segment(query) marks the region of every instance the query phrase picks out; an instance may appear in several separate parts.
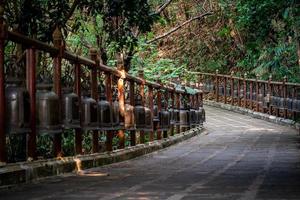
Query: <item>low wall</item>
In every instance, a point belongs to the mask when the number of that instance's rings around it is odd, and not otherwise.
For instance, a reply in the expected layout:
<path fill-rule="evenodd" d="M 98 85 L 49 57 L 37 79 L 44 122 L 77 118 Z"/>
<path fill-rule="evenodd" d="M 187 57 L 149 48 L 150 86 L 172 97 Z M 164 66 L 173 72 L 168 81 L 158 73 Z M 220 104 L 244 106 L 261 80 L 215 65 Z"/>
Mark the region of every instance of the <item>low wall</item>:
<path fill-rule="evenodd" d="M 160 140 L 145 144 L 140 144 L 132 147 L 128 147 L 122 150 L 118 150 L 111 152 L 99 153 L 95 154 L 83 155 L 72 157 L 68 157 L 57 159 L 40 160 L 36 161 L 10 164 L 5 164 L 0 167 L 0 188 L 6 188 L 18 184 L 31 182 L 31 181 L 50 176 L 53 176 L 65 173 L 76 172 L 86 169 L 105 165 L 123 161 L 135 158 L 170 146 L 193 137 L 197 135 L 202 133 L 204 129 L 202 127 L 198 127 L 190 130 L 165 139 Z"/>

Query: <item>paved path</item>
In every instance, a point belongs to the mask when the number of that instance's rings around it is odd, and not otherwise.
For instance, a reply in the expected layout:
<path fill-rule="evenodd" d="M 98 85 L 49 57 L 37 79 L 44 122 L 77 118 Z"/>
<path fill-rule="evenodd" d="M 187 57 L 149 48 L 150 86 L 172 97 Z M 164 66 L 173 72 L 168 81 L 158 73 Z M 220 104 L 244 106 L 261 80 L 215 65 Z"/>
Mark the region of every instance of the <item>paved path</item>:
<path fill-rule="evenodd" d="M 208 122 L 206 126 L 208 134 L 203 134 L 164 150 L 133 160 L 93 169 L 81 175 L 74 175 L 62 176 L 44 180 L 38 183 L 22 186 L 13 190 L 0 192 L 0 199 L 101 199 L 105 200 L 116 199 L 138 199 L 142 200 L 153 199 L 185 200 L 190 199 L 226 199 L 230 200 L 273 199 L 300 199 L 300 138 L 294 130 L 238 114 L 210 107 L 206 107 L 207 118 Z"/>

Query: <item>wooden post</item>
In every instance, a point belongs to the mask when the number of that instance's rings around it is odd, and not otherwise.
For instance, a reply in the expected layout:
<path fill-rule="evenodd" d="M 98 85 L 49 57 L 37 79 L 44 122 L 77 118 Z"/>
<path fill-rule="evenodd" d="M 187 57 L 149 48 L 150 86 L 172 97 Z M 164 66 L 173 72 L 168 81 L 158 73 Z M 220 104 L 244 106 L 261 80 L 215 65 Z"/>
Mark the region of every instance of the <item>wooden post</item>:
<path fill-rule="evenodd" d="M 218 72 L 220 71 L 216 70 L 215 75 L 215 87 L 216 95 L 215 93 L 216 97 L 216 102 L 219 102 L 219 81 Z"/>
<path fill-rule="evenodd" d="M 129 92 L 130 104 L 131 106 L 135 106 L 135 95 L 134 93 L 135 89 L 135 85 L 134 81 L 131 80 L 129 83 L 130 84 L 129 88 L 130 86 Z M 130 140 L 131 146 L 135 146 L 136 144 L 136 133 L 133 129 L 133 131 L 130 131 Z"/>
<path fill-rule="evenodd" d="M 175 98 L 174 91 L 175 93 L 175 88 L 174 87 L 171 93 L 171 105 L 173 112 L 173 117 L 174 115 L 175 102 Z M 172 137 L 174 135 L 174 131 L 175 127 L 174 124 L 172 125 L 171 126 L 171 130 L 170 133 Z"/>
<path fill-rule="evenodd" d="M 110 103 L 111 107 L 113 102 L 112 99 L 112 76 L 110 73 L 106 72 L 105 75 L 105 87 L 107 101 Z M 120 131 L 119 129 L 117 134 L 119 139 L 119 143 L 118 148 L 122 149 L 125 148 L 125 135 L 124 130 L 121 129 Z M 114 134 L 114 132 L 110 130 L 106 132 L 107 143 L 111 152 L 112 149 L 112 142 Z M 124 98 L 124 93 L 118 95 L 119 99 L 119 101 L 122 101 L 121 98 Z M 125 121 L 122 119 L 120 119 L 120 121 Z M 122 118 L 123 116 L 121 115 L 120 117 Z"/>
<path fill-rule="evenodd" d="M 61 102 L 62 96 L 61 83 L 61 79 L 62 55 L 64 48 L 63 50 L 62 39 L 62 35 L 60 30 L 57 26 L 55 30 L 53 33 L 53 43 L 55 47 L 59 48 L 60 51 L 59 52 L 54 58 L 54 90 L 57 95 L 59 98 L 59 112 L 60 114 L 62 110 L 61 109 L 62 107 Z M 62 146 L 61 148 L 62 136 L 60 132 L 59 134 L 55 134 L 53 140 L 54 153 L 56 157 L 61 157 L 62 155 Z M 59 115 L 60 120 L 61 122 L 61 115 Z"/>
<path fill-rule="evenodd" d="M 81 100 L 81 67 L 79 63 L 76 63 L 75 66 L 75 91 L 79 98 L 79 102 L 78 100 L 79 106 L 79 116 L 81 116 L 82 111 Z M 75 150 L 76 154 L 82 154 L 82 132 L 81 128 L 77 128 L 76 130 L 75 128 Z M 80 124 L 82 124 L 82 118 L 80 117 Z"/>
<path fill-rule="evenodd" d="M 161 105 L 161 88 L 158 88 L 157 91 L 157 103 L 158 113 L 160 113 L 162 108 Z M 158 130 L 160 129 L 160 125 L 158 122 L 157 129 L 158 129 L 157 132 L 157 139 L 160 140 L 162 139 L 162 131 Z M 158 80 L 158 83 L 161 84 L 161 82 L 162 81 Z"/>
<path fill-rule="evenodd" d="M 166 110 L 168 110 L 168 101 L 167 101 L 169 98 L 169 93 L 166 89 L 165 91 L 165 92 L 164 96 L 165 95 L 164 108 Z M 163 138 L 168 138 L 168 130 L 164 131 L 163 132 Z"/>
<path fill-rule="evenodd" d="M 244 99 L 244 108 L 247 108 L 247 84 L 246 80 L 247 76 L 247 73 L 244 74 L 243 82 L 243 86 L 244 94 L 243 93 Z"/>
<path fill-rule="evenodd" d="M 145 98 L 144 87 L 144 83 L 141 83 L 140 86 L 140 94 L 142 98 L 142 106 L 145 106 Z M 141 144 L 145 143 L 145 133 L 142 129 L 140 132 L 140 143 L 143 143 Z M 139 78 L 144 79 L 144 72 L 141 68 L 138 72 L 138 74 Z"/>
<path fill-rule="evenodd" d="M 249 93 L 250 91 L 250 101 L 249 99 L 250 103 L 250 108 L 252 111 L 253 107 L 253 99 L 252 101 L 253 97 L 253 81 L 250 80 L 250 86 L 249 84 L 250 89 Z"/>
<path fill-rule="evenodd" d="M 91 60 L 95 61 L 96 63 L 96 65 L 92 67 L 91 71 L 90 69 L 91 85 L 91 97 L 97 101 L 98 101 L 98 91 L 97 86 L 98 88 L 97 77 L 97 67 L 99 63 L 97 57 L 97 53 L 96 49 L 92 48 L 90 50 L 90 54 Z M 99 150 L 99 135 L 97 130 L 93 130 L 93 142 L 92 149 L 93 153 L 97 153 Z"/>
<path fill-rule="evenodd" d="M 241 87 L 240 83 L 240 79 L 238 77 L 237 81 L 238 79 L 238 89 L 237 87 L 238 93 L 237 91 L 238 97 L 238 107 L 241 107 L 241 103 L 240 92 Z"/>
<path fill-rule="evenodd" d="M 30 102 L 30 114 L 31 112 L 30 119 L 30 123 L 31 133 L 28 134 L 28 159 L 36 159 L 36 53 L 35 49 L 31 48 L 27 50 L 26 57 L 26 66 L 28 74 L 27 75 L 27 88 L 29 92 Z"/>
<path fill-rule="evenodd" d="M 268 112 L 271 116 L 272 114 L 272 106 L 270 106 L 270 98 L 272 94 L 272 82 L 271 84 L 272 80 L 272 75 L 270 75 L 268 81 L 268 97 L 269 101 L 268 106 Z"/>
<path fill-rule="evenodd" d="M 227 77 L 224 77 L 224 103 L 227 104 Z"/>
<path fill-rule="evenodd" d="M 258 101 L 259 93 L 259 82 L 258 81 L 259 77 L 260 76 L 256 75 L 255 83 L 256 89 L 256 101 L 255 99 L 256 105 L 256 110 L 255 108 L 256 112 L 259 112 L 259 99 Z"/>
<path fill-rule="evenodd" d="M 179 112 L 180 110 L 180 93 L 177 92 L 175 95 L 175 105 Z M 180 125 L 177 125 L 176 128 L 176 133 L 179 134 L 180 132 Z"/>
<path fill-rule="evenodd" d="M 282 89 L 284 101 L 284 118 L 287 118 L 288 115 L 287 110 L 287 84 L 286 86 L 287 81 L 287 77 L 285 76 L 283 80 L 283 84 L 282 87 L 283 87 Z"/>
<path fill-rule="evenodd" d="M 154 107 L 153 102 L 153 88 L 154 87 L 150 86 L 148 88 L 148 94 L 149 104 L 149 108 L 151 112 L 151 119 L 153 119 L 153 105 Z M 151 130 L 149 137 L 149 141 L 152 142 L 154 139 L 154 133 L 152 128 L 152 132 Z"/>
<path fill-rule="evenodd" d="M 3 19 L 4 13 L 4 1 L 2 0 L 0 2 L 0 130 L 0 162 L 6 162 L 7 158 L 6 157 L 6 135 L 4 129 L 5 131 L 5 115 L 6 117 L 5 108 L 5 87 L 4 60 L 5 46 L 6 32 L 6 28 L 4 24 L 4 17 Z M 35 148 L 34 151 L 35 153 Z"/>
<path fill-rule="evenodd" d="M 231 75 L 231 105 L 234 105 L 234 76 L 233 78 L 234 73 L 232 70 Z"/>

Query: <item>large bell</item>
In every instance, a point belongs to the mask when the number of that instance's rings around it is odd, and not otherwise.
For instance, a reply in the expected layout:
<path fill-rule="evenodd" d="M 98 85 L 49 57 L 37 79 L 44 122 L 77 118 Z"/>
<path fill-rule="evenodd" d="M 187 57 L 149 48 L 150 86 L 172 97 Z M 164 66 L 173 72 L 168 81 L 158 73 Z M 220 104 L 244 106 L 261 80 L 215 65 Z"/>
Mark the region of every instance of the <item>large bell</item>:
<path fill-rule="evenodd" d="M 62 131 L 62 125 L 60 121 L 60 120 L 59 97 L 52 91 L 51 90 L 52 86 L 49 84 L 41 84 L 37 86 L 36 100 L 37 122 L 37 130 L 39 134 L 54 134 L 61 133 Z"/>
<path fill-rule="evenodd" d="M 189 112 L 190 124 L 193 128 L 194 127 L 197 125 L 197 121 L 196 110 L 193 108 L 191 108 Z"/>
<path fill-rule="evenodd" d="M 135 126 L 136 130 L 144 130 L 146 125 L 145 119 L 146 121 L 145 109 L 143 105 L 142 107 L 142 99 L 141 95 L 136 95 L 135 102 L 134 112 Z"/>
<path fill-rule="evenodd" d="M 78 95 L 71 91 L 73 90 L 69 88 L 65 88 L 64 90 L 63 88 L 62 107 L 62 114 L 63 124 L 64 128 L 80 128 L 80 123 L 79 104 L 79 99 Z"/>
<path fill-rule="evenodd" d="M 159 111 L 159 115 L 160 123 L 159 130 L 166 131 L 170 129 L 170 115 L 169 111 L 165 110 L 164 105 L 164 103 L 162 103 L 162 108 L 160 112 Z"/>
<path fill-rule="evenodd" d="M 151 110 L 147 107 L 145 107 L 145 131 L 152 131 L 153 129 L 153 122 Z"/>
<path fill-rule="evenodd" d="M 171 108 L 169 109 L 170 115 L 170 124 L 173 125 L 179 125 L 180 121 L 179 115 L 179 111 L 180 110 Z"/>
<path fill-rule="evenodd" d="M 182 128 L 186 128 L 190 126 L 189 111 L 184 107 L 186 106 L 181 105 L 179 113 L 180 119 L 180 125 Z"/>
<path fill-rule="evenodd" d="M 82 129 L 86 131 L 92 130 L 96 130 L 98 129 L 97 110 L 97 104 L 96 100 L 85 95 L 86 96 L 82 97 L 82 114 L 81 112 L 82 120 Z"/>
<path fill-rule="evenodd" d="M 134 107 L 128 103 L 130 102 L 128 101 L 126 101 L 125 108 L 125 120 L 124 118 L 125 122 L 124 125 L 126 130 L 135 130 L 134 124 L 135 120 L 134 111 Z"/>
<path fill-rule="evenodd" d="M 21 81 L 15 80 L 8 80 L 7 83 L 5 90 L 6 98 L 6 133 L 9 134 L 19 134 L 26 133 L 30 132 L 30 124 L 29 126 L 30 113 L 29 92 L 25 89 L 26 88 L 21 86 Z"/>
<path fill-rule="evenodd" d="M 121 129 L 123 123 L 120 122 L 120 113 L 119 102 L 117 98 L 117 95 L 114 95 L 113 99 L 112 108 L 112 125 L 114 130 L 118 130 Z"/>
<path fill-rule="evenodd" d="M 108 130 L 112 130 L 112 115 L 113 113 L 111 104 L 107 101 L 105 95 L 104 86 L 102 86 L 100 93 L 100 102 L 99 100 L 97 106 L 98 120 L 99 126 L 99 130 L 105 131 Z"/>
<path fill-rule="evenodd" d="M 292 110 L 293 108 L 293 99 L 289 98 L 287 98 L 286 101 L 286 107 L 288 110 Z"/>
<path fill-rule="evenodd" d="M 293 104 L 292 102 L 293 107 L 292 105 L 293 109 L 291 109 L 295 112 L 300 112 L 300 100 L 296 99 L 293 99 Z"/>
<path fill-rule="evenodd" d="M 203 123 L 205 120 L 205 111 L 203 107 L 198 107 L 200 108 L 196 110 L 197 118 L 197 124 L 199 125 L 203 125 Z"/>

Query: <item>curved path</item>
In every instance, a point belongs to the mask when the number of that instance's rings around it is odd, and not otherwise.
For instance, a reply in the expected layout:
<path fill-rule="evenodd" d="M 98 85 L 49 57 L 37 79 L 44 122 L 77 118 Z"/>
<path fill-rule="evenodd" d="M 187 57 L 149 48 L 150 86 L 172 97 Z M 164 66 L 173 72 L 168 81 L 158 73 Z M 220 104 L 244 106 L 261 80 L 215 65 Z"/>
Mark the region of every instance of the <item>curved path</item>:
<path fill-rule="evenodd" d="M 167 199 L 171 200 L 190 199 L 226 199 L 230 200 L 239 199 L 249 200 L 254 199 L 300 199 L 300 138 L 295 130 L 220 109 L 210 107 L 206 107 L 207 119 L 206 132 L 189 140 L 176 145 L 164 150 L 157 152 L 132 160 L 86 171 L 79 175 L 68 175 L 51 178 L 35 183 L 22 186 L 12 190 L 0 192 L 0 199 L 101 199 L 105 200 L 116 199 Z"/>

